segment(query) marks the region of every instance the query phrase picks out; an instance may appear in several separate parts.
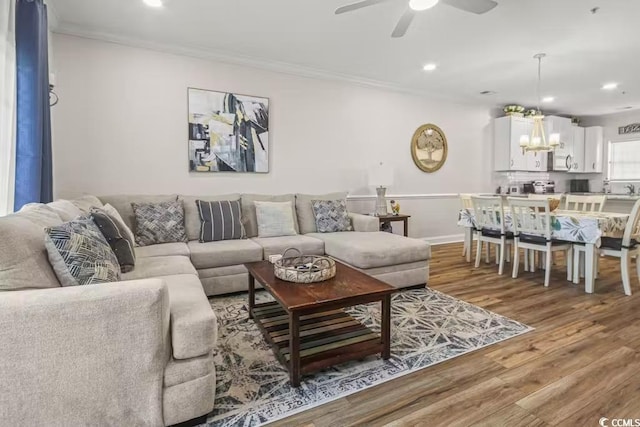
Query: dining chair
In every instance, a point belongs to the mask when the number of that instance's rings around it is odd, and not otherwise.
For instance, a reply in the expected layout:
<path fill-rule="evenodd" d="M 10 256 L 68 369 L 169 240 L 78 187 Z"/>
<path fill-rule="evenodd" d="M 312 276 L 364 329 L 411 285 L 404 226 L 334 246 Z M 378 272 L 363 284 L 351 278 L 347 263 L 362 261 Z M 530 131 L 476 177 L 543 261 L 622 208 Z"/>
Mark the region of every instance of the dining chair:
<path fill-rule="evenodd" d="M 569 210 L 587 212 L 602 212 L 607 199 L 606 195 L 586 196 L 588 195 L 565 195 L 565 210 Z M 574 267 L 573 276 L 573 283 L 578 284 L 580 276 L 584 277 L 585 264 L 587 263 L 585 260 L 586 249 L 584 244 L 578 243 L 573 243 L 573 254 L 574 258 L 573 263 Z M 594 261 L 597 266 L 597 260 Z"/>
<path fill-rule="evenodd" d="M 597 195 L 593 196 L 581 195 L 571 195 L 569 194 L 565 196 L 565 210 L 569 210 L 591 212 L 602 212 L 607 198 L 606 195 Z"/>
<path fill-rule="evenodd" d="M 545 253 L 545 287 L 549 286 L 553 252 L 565 251 L 567 263 L 567 280 L 572 280 L 572 245 L 551 239 L 551 219 L 549 199 L 541 200 L 508 197 L 508 201 L 512 217 L 514 234 L 513 278 L 518 278 L 519 260 L 519 248 L 530 251 Z"/>
<path fill-rule="evenodd" d="M 469 228 L 464 232 L 466 232 L 463 246 L 462 255 L 467 257 L 467 262 L 470 262 L 471 258 L 471 254 L 473 242 L 473 228 Z M 473 195 L 471 194 L 458 194 L 461 202 L 462 209 L 465 209 L 471 211 L 473 210 L 473 204 L 471 199 Z"/>
<path fill-rule="evenodd" d="M 640 200 L 637 200 L 633 207 L 624 231 L 623 238 L 601 237 L 601 245 L 597 252 L 602 255 L 616 257 L 622 259 L 620 264 L 624 293 L 629 296 L 632 294 L 631 289 L 629 271 L 630 258 L 635 255 L 636 263 L 636 271 L 639 281 L 640 279 Z M 588 259 L 586 268 L 590 268 Z M 591 268 L 596 268 L 592 265 Z M 594 257 L 594 260 L 598 257 Z"/>
<path fill-rule="evenodd" d="M 562 196 L 558 194 L 553 193 L 547 194 L 539 194 L 532 193 L 528 194 L 527 198 L 531 200 L 543 200 L 554 199 L 561 200 Z"/>
<path fill-rule="evenodd" d="M 499 245 L 496 252 L 499 267 L 498 274 L 502 276 L 507 252 L 509 250 L 508 245 L 511 245 L 513 241 L 513 233 L 505 230 L 504 202 L 501 196 L 472 196 L 471 200 L 473 205 L 476 227 L 476 235 L 477 245 L 475 267 L 479 268 L 483 243 Z"/>

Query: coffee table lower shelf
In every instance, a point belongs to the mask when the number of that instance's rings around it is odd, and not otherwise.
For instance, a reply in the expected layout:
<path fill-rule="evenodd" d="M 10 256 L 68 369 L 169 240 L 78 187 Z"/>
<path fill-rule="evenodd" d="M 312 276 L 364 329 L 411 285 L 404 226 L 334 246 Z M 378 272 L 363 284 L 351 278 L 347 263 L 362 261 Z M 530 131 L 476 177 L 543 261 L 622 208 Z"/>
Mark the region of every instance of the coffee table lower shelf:
<path fill-rule="evenodd" d="M 290 331 L 291 315 L 276 302 L 255 305 L 252 311 L 253 317 L 267 340 L 271 344 L 278 359 L 291 372 L 297 372 L 301 375 L 319 370 L 326 367 L 380 353 L 384 353 L 384 348 L 380 334 L 376 333 L 341 309 L 303 315 L 298 316 L 297 330 L 299 346 L 299 359 L 291 362 Z M 299 386 L 299 381 L 298 375 L 292 375 L 292 386 Z"/>

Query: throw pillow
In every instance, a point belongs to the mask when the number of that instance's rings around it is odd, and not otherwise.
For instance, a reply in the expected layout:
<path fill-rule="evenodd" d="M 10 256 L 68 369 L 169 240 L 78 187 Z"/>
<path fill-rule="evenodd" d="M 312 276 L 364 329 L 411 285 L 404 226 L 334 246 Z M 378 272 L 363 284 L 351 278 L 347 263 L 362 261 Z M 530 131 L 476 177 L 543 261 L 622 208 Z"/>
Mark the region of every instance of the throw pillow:
<path fill-rule="evenodd" d="M 116 220 L 106 213 L 104 210 L 93 208 L 91 211 L 91 217 L 107 241 L 117 258 L 122 273 L 127 273 L 133 270 L 135 265 L 135 252 L 133 242 L 128 239 L 121 230 Z"/>
<path fill-rule="evenodd" d="M 316 221 L 317 232 L 322 233 L 330 232 L 353 231 L 350 217 L 349 217 L 345 200 L 312 200 L 312 206 Z"/>
<path fill-rule="evenodd" d="M 258 230 L 258 237 L 266 237 L 289 236 L 297 234 L 293 217 L 293 209 L 292 202 L 263 202 L 255 201 L 255 205 Z"/>
<path fill-rule="evenodd" d="M 136 243 L 141 246 L 146 246 L 155 244 L 177 242 L 186 242 L 187 238 L 184 223 L 184 211 L 182 201 L 170 201 L 172 202 L 148 203 L 131 203 L 133 209 L 136 221 Z"/>
<path fill-rule="evenodd" d="M 131 230 L 126 224 L 124 220 L 116 208 L 115 208 L 110 204 L 107 203 L 100 209 L 115 220 L 119 230 L 128 241 L 130 241 L 133 246 L 135 246 L 135 238 L 133 233 Z"/>
<path fill-rule="evenodd" d="M 239 200 L 233 201 L 208 201 L 196 200 L 196 203 L 201 222 L 199 239 L 200 243 L 213 241 L 243 239 L 244 235 L 244 228 L 241 221 L 241 208 Z"/>
<path fill-rule="evenodd" d="M 45 228 L 45 245 L 50 262 L 56 275 L 62 286 L 73 286 L 112 282 L 120 280 L 120 267 L 116 256 L 98 228 L 90 217 L 81 217 L 75 220 L 56 226 Z"/>

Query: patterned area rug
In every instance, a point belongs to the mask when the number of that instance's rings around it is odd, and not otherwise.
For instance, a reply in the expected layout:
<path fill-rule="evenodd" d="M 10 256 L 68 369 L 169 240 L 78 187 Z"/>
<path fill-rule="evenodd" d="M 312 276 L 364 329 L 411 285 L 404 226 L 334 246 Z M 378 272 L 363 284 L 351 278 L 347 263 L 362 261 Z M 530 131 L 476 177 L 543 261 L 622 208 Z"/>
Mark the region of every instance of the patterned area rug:
<path fill-rule="evenodd" d="M 211 304 L 218 317 L 219 327 L 218 349 L 215 358 L 217 373 L 216 399 L 214 410 L 208 417 L 208 426 L 256 426 L 277 420 L 392 379 L 530 331 L 530 327 L 434 290 L 426 289 L 401 291 L 392 298 L 392 358 L 386 361 L 377 356 L 368 357 L 362 361 L 345 363 L 303 378 L 301 386 L 297 389 L 290 387 L 288 372 L 278 361 L 256 325 L 247 316 L 247 295 L 241 295 L 212 299 Z M 380 303 L 347 308 L 352 316 L 379 332 Z M 270 298 L 266 292 L 259 292 L 256 299 L 262 303 Z"/>

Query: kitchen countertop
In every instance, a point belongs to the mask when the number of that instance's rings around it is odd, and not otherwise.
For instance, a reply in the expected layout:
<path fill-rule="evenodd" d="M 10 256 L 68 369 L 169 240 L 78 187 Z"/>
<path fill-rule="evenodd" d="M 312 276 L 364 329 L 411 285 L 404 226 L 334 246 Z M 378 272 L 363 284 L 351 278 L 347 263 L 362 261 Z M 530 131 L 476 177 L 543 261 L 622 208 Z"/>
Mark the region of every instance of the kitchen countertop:
<path fill-rule="evenodd" d="M 623 201 L 629 201 L 634 202 L 640 199 L 640 195 L 619 194 L 610 193 L 606 195 L 608 200 Z M 548 196 L 551 197 L 561 197 L 567 194 L 580 195 L 604 195 L 604 193 L 549 193 Z M 506 194 L 497 194 L 485 194 L 496 196 L 496 195 L 516 197 L 528 197 L 528 194 L 518 194 L 514 195 Z"/>

